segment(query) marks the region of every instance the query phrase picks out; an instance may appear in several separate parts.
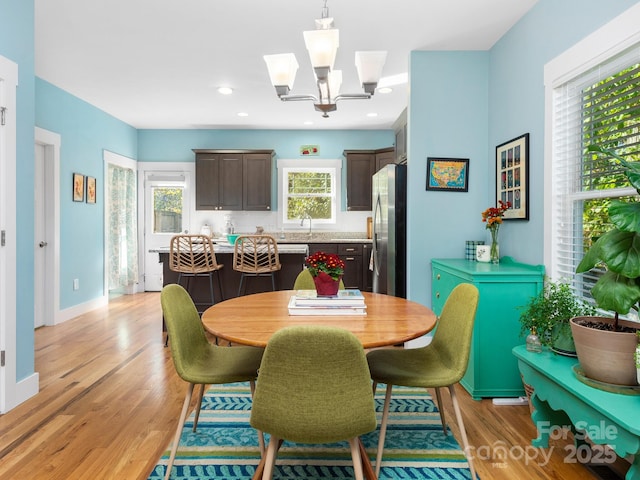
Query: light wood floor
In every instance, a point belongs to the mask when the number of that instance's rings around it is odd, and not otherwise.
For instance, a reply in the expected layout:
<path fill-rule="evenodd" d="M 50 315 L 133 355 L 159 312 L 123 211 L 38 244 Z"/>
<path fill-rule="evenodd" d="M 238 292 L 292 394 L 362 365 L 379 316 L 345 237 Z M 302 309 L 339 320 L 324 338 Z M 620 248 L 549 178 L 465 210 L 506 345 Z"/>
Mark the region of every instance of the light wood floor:
<path fill-rule="evenodd" d="M 158 292 L 114 298 L 108 306 L 53 327 L 39 328 L 35 334 L 35 368 L 40 376 L 40 394 L 0 417 L 0 478 L 4 480 L 27 478 L 33 480 L 120 479 L 145 479 L 173 437 L 186 387 L 176 374 L 161 332 L 161 314 Z M 549 462 L 543 465 L 542 451 L 530 448 L 530 439 L 536 435 L 526 406 L 493 406 L 491 400 L 474 401 L 461 387 L 457 391 L 462 405 L 470 443 L 479 450 L 476 456 L 476 467 L 482 479 L 598 479 L 581 465 L 565 462 L 565 445 L 572 445 L 570 439 L 555 443 Z M 443 397 L 448 419 L 455 419 L 446 392 Z M 538 457 L 527 462 L 520 453 L 528 451 Z M 495 457 L 501 449 L 511 450 L 507 458 Z M 459 440 L 455 420 L 449 424 Z"/>

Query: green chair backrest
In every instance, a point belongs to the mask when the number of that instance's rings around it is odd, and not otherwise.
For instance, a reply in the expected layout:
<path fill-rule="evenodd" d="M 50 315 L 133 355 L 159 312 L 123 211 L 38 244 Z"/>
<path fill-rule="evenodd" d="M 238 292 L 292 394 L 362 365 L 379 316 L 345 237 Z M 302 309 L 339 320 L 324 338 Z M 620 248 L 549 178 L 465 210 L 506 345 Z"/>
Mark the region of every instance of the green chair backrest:
<path fill-rule="evenodd" d="M 456 372 L 459 381 L 466 371 L 469 358 L 474 322 L 479 298 L 479 291 L 474 285 L 463 283 L 456 286 L 449 295 L 437 322 L 436 330 L 431 344 L 424 348 L 435 349 L 445 365 L 449 366 L 452 371 Z"/>
<path fill-rule="evenodd" d="M 312 276 L 309 271 L 305 267 L 298 275 L 294 283 L 293 290 L 315 290 L 315 284 Z M 342 278 L 339 283 L 339 289 L 344 289 L 345 287 Z"/>
<path fill-rule="evenodd" d="M 205 333 L 200 317 L 194 304 L 188 293 L 182 286 L 175 284 L 168 284 L 161 291 L 161 304 L 170 344 L 171 353 L 177 373 L 184 379 L 189 378 L 189 368 L 198 362 L 198 358 L 206 357 L 210 344 Z"/>
<path fill-rule="evenodd" d="M 342 328 L 308 325 L 287 327 L 276 332 L 269 340 L 262 359 L 253 400 L 250 423 L 257 429 L 287 440 L 304 443 L 325 443 L 349 439 L 374 430 L 376 426 L 375 410 L 370 375 L 363 347 L 355 335 Z"/>

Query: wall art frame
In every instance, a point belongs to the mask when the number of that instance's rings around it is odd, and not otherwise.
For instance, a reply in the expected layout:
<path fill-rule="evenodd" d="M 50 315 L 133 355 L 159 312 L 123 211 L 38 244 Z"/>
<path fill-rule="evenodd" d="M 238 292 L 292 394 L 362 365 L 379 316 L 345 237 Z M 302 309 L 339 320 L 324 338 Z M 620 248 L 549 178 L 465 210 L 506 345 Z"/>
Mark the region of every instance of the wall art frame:
<path fill-rule="evenodd" d="M 426 190 L 464 192 L 468 192 L 469 174 L 469 159 L 455 158 L 427 157 Z"/>
<path fill-rule="evenodd" d="M 72 188 L 72 197 L 74 202 L 84 202 L 85 198 L 85 175 L 78 173 L 73 173 Z"/>
<path fill-rule="evenodd" d="M 529 132 L 496 146 L 496 207 L 499 200 L 510 202 L 511 206 L 503 216 L 503 220 L 529 220 Z"/>
<path fill-rule="evenodd" d="M 96 204 L 96 177 L 86 176 L 86 203 L 92 204 Z"/>

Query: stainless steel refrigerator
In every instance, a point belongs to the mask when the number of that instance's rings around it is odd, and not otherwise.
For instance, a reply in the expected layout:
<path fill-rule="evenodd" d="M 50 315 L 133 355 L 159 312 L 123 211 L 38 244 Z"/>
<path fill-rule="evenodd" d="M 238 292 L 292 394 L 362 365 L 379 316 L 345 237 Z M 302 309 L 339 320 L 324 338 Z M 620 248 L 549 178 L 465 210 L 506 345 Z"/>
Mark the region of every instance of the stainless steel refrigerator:
<path fill-rule="evenodd" d="M 407 166 L 403 164 L 387 164 L 373 176 L 372 192 L 373 218 L 372 267 L 373 273 L 373 291 L 399 297 L 406 298 L 406 206 Z"/>

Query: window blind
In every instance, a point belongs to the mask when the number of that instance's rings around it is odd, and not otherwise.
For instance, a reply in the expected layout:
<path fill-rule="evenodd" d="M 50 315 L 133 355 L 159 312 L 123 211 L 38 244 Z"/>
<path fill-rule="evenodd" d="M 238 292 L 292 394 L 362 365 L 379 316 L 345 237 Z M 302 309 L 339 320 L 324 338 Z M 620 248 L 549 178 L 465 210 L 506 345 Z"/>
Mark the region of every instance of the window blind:
<path fill-rule="evenodd" d="M 590 298 L 590 290 L 601 273 L 595 270 L 579 276 L 575 274 L 576 267 L 593 241 L 610 228 L 606 210 L 612 199 L 631 199 L 637 195 L 635 189 L 630 187 L 617 162 L 585 150 L 589 144 L 598 144 L 615 151 L 631 161 L 639 160 L 640 136 L 640 45 L 636 45 L 555 89 L 553 93 L 552 193 L 552 228 L 554 269 L 563 281 L 568 281 L 579 295 Z"/>

